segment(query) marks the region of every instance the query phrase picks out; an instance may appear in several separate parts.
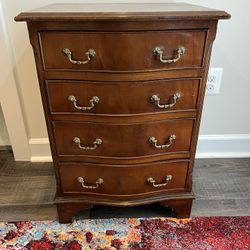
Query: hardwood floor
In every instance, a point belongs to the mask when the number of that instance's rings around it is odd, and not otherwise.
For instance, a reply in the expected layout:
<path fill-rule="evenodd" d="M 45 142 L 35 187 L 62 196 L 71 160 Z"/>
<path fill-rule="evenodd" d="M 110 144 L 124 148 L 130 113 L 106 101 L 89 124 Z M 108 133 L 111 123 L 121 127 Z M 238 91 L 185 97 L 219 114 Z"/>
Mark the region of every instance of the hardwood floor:
<path fill-rule="evenodd" d="M 202 159 L 196 160 L 193 181 L 193 188 L 196 198 L 193 208 L 192 216 L 220 216 L 225 215 L 231 216 L 250 215 L 250 157 L 245 159 Z"/>
<path fill-rule="evenodd" d="M 53 201 L 55 190 L 55 182 L 54 171 L 51 163 L 15 162 L 12 155 L 11 151 L 0 151 L 0 221 L 37 220 L 53 220 L 57 219 L 56 209 L 53 205 Z M 192 216 L 229 216 L 250 215 L 250 158 L 246 159 L 202 159 L 196 160 L 193 177 L 193 188 L 196 198 L 193 204 L 192 212 Z M 153 204 L 154 205 L 131 208 L 116 208 L 96 206 L 89 211 L 79 215 L 79 218 L 96 218 L 119 217 L 142 217 L 171 216 L 171 213 L 159 205 Z"/>

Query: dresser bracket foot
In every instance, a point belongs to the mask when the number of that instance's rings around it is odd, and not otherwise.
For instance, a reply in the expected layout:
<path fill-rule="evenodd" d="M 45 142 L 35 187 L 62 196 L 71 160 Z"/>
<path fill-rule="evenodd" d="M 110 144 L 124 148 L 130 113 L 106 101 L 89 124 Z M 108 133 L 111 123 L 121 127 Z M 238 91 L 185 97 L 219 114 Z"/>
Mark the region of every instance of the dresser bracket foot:
<path fill-rule="evenodd" d="M 189 218 L 191 213 L 192 203 L 193 199 L 192 198 L 190 199 L 186 199 L 168 200 L 160 202 L 161 205 L 167 207 L 171 208 L 175 214 L 176 216 L 176 218 Z"/>
<path fill-rule="evenodd" d="M 70 223 L 72 222 L 72 218 L 78 213 L 83 210 L 86 210 L 91 208 L 92 206 L 91 204 L 81 203 L 58 203 L 57 205 L 56 203 L 58 214 L 58 218 L 60 223 Z"/>

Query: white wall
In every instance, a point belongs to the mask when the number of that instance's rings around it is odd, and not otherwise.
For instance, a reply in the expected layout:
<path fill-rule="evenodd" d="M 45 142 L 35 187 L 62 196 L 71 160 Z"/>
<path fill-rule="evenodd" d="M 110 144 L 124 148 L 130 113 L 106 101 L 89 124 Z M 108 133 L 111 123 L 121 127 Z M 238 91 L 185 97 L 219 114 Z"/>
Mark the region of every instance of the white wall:
<path fill-rule="evenodd" d="M 224 144 L 228 144 L 227 153 L 234 152 L 240 153 L 244 151 L 245 156 L 250 155 L 250 100 L 249 96 L 250 92 L 250 74 L 249 65 L 250 52 L 249 48 L 250 40 L 250 34 L 249 30 L 250 18 L 249 12 L 250 6 L 250 1 L 244 0 L 191 0 L 186 2 L 229 11 L 233 19 L 219 22 L 217 38 L 213 50 L 211 64 L 212 67 L 224 67 L 224 72 L 220 95 L 206 97 L 200 134 L 206 136 L 202 136 L 198 146 L 202 157 L 207 154 L 223 153 Z M 8 0 L 3 0 L 7 20 L 7 27 L 9 31 L 10 37 L 15 63 L 15 67 L 22 105 L 30 139 L 31 152 L 34 148 L 34 156 L 39 155 L 39 144 L 41 144 L 41 155 L 49 154 L 46 128 L 42 108 L 36 73 L 34 60 L 31 47 L 29 44 L 27 29 L 25 23 L 17 23 L 13 20 L 15 16 L 21 12 L 56 2 L 67 2 L 71 3 L 73 1 L 60 0 L 56 1 L 50 0 L 24 0 L 20 1 Z M 153 2 L 153 0 L 149 1 L 132 0 L 114 1 L 99 1 L 94 2 Z M 214 145 L 218 143 L 218 137 L 225 141 L 214 153 Z M 238 145 L 242 144 L 242 139 L 247 147 L 239 149 Z M 87 1 L 75 1 L 73 2 L 85 2 Z M 158 0 L 157 2 L 167 2 Z"/>
<path fill-rule="evenodd" d="M 250 17 L 249 13 L 250 7 L 250 1 L 244 0 L 198 0 L 192 0 L 187 2 L 225 10 L 229 12 L 232 16 L 230 20 L 222 21 L 219 23 L 217 37 L 214 44 L 211 63 L 211 67 L 224 67 L 224 72 L 220 95 L 216 96 L 207 96 L 204 109 L 201 130 L 201 134 L 250 134 L 250 100 L 249 96 L 250 92 L 250 63 L 249 65 L 250 52 L 249 48 L 250 42 L 250 29 L 249 31 Z"/>
<path fill-rule="evenodd" d="M 9 35 L 9 31 L 7 28 L 5 17 L 5 12 L 2 7 L 3 7 L 2 0 L 0 0 L 0 66 L 1 71 L 0 78 L 0 102 L 2 110 L 2 115 L 0 115 L 0 120 L 5 122 L 8 131 L 9 143 L 5 140 L 4 144 L 11 144 L 13 150 L 14 156 L 16 160 L 25 160 L 30 159 L 30 149 L 28 141 L 27 131 L 26 126 L 23 115 L 22 105 L 20 101 L 18 88 L 17 83 L 17 77 L 15 73 L 15 66 L 16 64 L 14 58 Z M 3 135 L 6 139 L 7 135 L 7 131 L 3 130 Z"/>
<path fill-rule="evenodd" d="M 8 134 L 4 118 L 1 106 L 0 104 L 0 146 L 3 146 L 10 145 L 9 137 Z"/>

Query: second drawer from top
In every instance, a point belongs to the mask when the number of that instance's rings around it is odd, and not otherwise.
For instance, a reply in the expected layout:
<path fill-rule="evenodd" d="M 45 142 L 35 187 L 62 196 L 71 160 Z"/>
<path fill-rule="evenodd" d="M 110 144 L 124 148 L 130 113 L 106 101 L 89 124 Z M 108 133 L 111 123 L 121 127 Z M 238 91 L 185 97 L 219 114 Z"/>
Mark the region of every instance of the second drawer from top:
<path fill-rule="evenodd" d="M 46 81 L 48 96 L 49 107 L 52 114 L 70 114 L 68 113 L 81 114 L 90 113 L 102 115 L 128 115 L 175 111 L 195 111 L 197 104 L 197 100 L 200 83 L 200 79 L 184 79 L 170 80 L 164 79 L 162 80 L 143 81 L 131 82 L 102 82 L 80 81 Z"/>

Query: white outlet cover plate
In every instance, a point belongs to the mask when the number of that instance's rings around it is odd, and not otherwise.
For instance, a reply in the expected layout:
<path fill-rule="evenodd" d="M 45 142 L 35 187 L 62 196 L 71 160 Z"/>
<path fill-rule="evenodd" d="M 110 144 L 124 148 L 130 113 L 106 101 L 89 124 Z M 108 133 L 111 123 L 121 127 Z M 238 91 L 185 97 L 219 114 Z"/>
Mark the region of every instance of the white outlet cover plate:
<path fill-rule="evenodd" d="M 220 91 L 221 82 L 223 73 L 223 68 L 210 68 L 208 74 L 208 76 L 206 86 L 206 95 L 218 95 Z"/>

